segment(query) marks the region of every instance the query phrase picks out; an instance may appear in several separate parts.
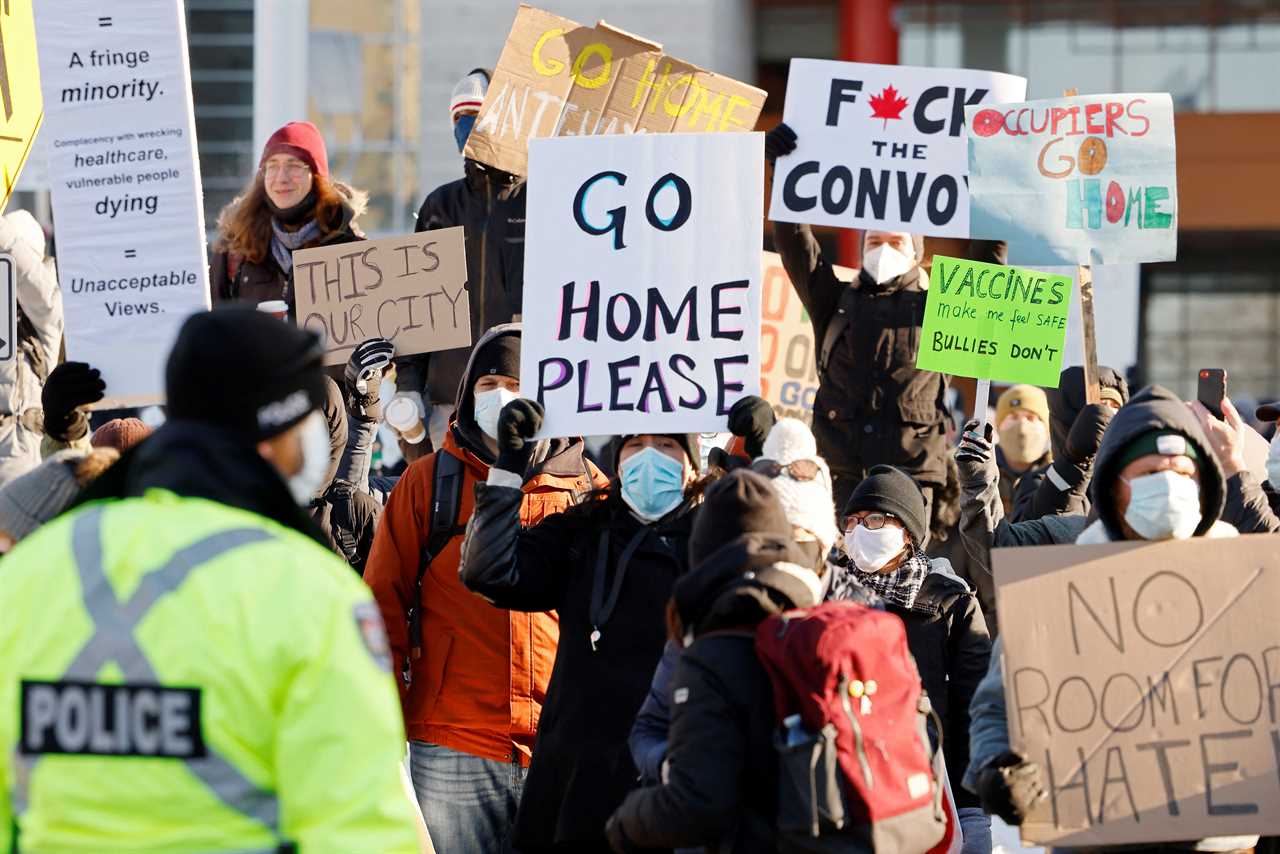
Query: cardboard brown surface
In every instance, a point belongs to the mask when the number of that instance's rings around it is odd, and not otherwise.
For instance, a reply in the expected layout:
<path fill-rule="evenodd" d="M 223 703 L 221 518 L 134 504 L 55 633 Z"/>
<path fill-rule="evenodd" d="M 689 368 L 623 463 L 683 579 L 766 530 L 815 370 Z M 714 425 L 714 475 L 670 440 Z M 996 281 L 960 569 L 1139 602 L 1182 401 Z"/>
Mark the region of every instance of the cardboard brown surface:
<path fill-rule="evenodd" d="M 765 91 L 663 54 L 662 45 L 601 22 L 592 28 L 522 3 L 519 9 L 465 150 L 464 156 L 517 175 L 527 175 L 527 140 L 537 137 L 646 132 L 711 132 L 752 130 L 767 97 Z"/>
<path fill-rule="evenodd" d="M 1023 840 L 1069 847 L 1181 840 L 1280 831 L 1280 624 L 1274 613 L 1280 598 L 1280 535 L 1255 535 L 1236 538 L 992 550 L 1004 650 L 1004 680 L 1011 747 L 1039 764 L 1047 796 L 1022 826 Z"/>
<path fill-rule="evenodd" d="M 471 346 L 471 327 L 463 228 L 457 227 L 401 236 L 301 250 L 293 254 L 295 292 L 298 324 L 321 334 L 326 343 L 325 365 L 345 364 L 355 346 L 372 337 L 385 337 L 394 343 L 397 357 Z"/>

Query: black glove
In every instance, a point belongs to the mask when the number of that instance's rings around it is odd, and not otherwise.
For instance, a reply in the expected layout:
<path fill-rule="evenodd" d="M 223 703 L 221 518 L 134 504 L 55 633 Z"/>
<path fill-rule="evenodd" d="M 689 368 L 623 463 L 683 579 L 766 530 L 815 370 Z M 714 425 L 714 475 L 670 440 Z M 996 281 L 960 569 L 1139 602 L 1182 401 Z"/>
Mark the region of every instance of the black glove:
<path fill-rule="evenodd" d="M 772 163 L 779 157 L 788 155 L 796 149 L 797 135 L 786 123 L 780 123 L 767 133 L 765 139 L 765 155 L 768 162 Z"/>
<path fill-rule="evenodd" d="M 80 409 L 103 399 L 106 386 L 98 370 L 82 362 L 66 362 L 55 367 L 46 380 L 41 397 L 44 414 L 44 430 L 47 435 L 60 442 L 73 442 L 87 434 L 89 421 L 87 411 Z"/>
<path fill-rule="evenodd" d="M 998 475 L 994 462 L 993 439 L 993 426 L 987 423 L 983 434 L 978 434 L 978 421 L 972 419 L 964 427 L 956 458 L 960 483 L 966 492 L 975 492 L 994 482 Z"/>
<path fill-rule="evenodd" d="M 1074 421 L 1066 439 L 1066 452 L 1070 462 L 1081 467 L 1088 466 L 1097 452 L 1106 429 L 1114 415 L 1115 411 L 1108 406 L 1098 403 L 1085 405 L 1080 411 Z"/>
<path fill-rule="evenodd" d="M 747 453 L 754 461 L 763 452 L 763 445 L 776 420 L 772 405 L 758 396 L 747 396 L 736 402 L 729 412 L 728 425 L 731 432 L 736 436 L 744 438 L 744 446 Z"/>
<path fill-rule="evenodd" d="M 611 848 L 617 854 L 630 854 L 639 850 L 631 842 L 626 835 L 621 823 L 615 814 L 608 819 L 605 828 L 605 832 Z"/>
<path fill-rule="evenodd" d="M 497 429 L 498 457 L 495 464 L 496 468 L 524 476 L 537 444 L 532 438 L 541 427 L 544 413 L 543 407 L 533 400 L 519 398 L 507 404 L 499 414 Z"/>
<path fill-rule="evenodd" d="M 381 415 L 378 406 L 380 384 L 383 372 L 394 356 L 394 344 L 385 338 L 369 338 L 354 349 L 344 369 L 344 384 L 349 406 L 356 410 L 356 414 L 375 421 Z"/>
<path fill-rule="evenodd" d="M 977 787 L 982 806 L 987 813 L 997 815 L 1008 824 L 1016 826 L 1021 825 L 1035 804 L 1044 799 L 1046 795 L 1041 780 L 1041 774 L 1038 764 L 1026 760 L 1012 751 L 1006 751 L 989 762 L 978 775 Z"/>

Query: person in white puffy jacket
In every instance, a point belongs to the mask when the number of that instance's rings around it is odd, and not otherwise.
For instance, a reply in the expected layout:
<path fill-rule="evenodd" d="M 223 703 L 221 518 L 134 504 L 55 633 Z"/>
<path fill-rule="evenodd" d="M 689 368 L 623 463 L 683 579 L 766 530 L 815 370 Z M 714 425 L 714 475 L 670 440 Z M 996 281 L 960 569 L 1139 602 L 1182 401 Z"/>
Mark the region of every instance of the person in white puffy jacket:
<path fill-rule="evenodd" d="M 0 218 L 0 253 L 8 254 L 13 260 L 18 308 L 17 335 L 12 359 L 0 362 L 0 486 L 37 466 L 41 460 L 42 423 L 41 392 L 44 379 L 58 360 L 64 328 L 62 300 L 53 259 L 45 257 L 46 241 L 43 229 L 30 213 L 24 210 L 14 210 Z"/>

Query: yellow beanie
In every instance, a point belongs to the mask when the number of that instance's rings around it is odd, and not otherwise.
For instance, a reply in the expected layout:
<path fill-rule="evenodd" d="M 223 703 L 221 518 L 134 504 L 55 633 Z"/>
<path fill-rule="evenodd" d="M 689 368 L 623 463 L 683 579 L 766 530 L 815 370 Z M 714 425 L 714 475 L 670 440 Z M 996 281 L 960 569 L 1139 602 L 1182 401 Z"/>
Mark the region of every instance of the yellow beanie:
<path fill-rule="evenodd" d="M 1032 414 L 1049 426 L 1049 411 L 1046 394 L 1041 388 L 1029 385 L 1016 385 L 1009 388 L 1001 394 L 997 401 L 995 425 L 997 429 L 1007 416 L 1015 411 L 1021 410 Z"/>

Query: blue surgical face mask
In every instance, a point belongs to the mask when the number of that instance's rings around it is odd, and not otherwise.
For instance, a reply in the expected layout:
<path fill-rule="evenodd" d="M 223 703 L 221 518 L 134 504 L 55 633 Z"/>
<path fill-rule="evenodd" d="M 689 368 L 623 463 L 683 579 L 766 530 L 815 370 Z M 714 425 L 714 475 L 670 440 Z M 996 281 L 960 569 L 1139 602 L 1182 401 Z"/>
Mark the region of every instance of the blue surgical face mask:
<path fill-rule="evenodd" d="M 460 154 L 463 150 L 476 120 L 476 114 L 467 114 L 461 116 L 455 121 L 453 129 L 456 143 Z"/>
<path fill-rule="evenodd" d="M 682 463 L 652 447 L 646 447 L 620 464 L 621 497 L 637 516 L 647 522 L 653 522 L 668 514 L 682 502 L 684 497 L 684 467 Z"/>

